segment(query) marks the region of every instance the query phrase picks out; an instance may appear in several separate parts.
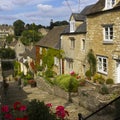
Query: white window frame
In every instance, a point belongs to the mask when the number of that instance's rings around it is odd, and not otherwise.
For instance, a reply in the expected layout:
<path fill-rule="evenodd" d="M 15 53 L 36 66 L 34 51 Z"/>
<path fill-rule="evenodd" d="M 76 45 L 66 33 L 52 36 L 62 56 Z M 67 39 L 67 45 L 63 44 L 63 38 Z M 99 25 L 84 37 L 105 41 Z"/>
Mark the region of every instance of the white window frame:
<path fill-rule="evenodd" d="M 76 21 L 72 20 L 70 22 L 70 32 L 75 32 L 75 22 Z"/>
<path fill-rule="evenodd" d="M 114 8 L 112 7 L 116 4 L 116 0 L 106 0 L 105 7 L 105 9 L 109 9 Z"/>
<path fill-rule="evenodd" d="M 103 27 L 103 32 L 104 38 L 104 42 L 113 42 L 113 25 L 107 25 Z"/>
<path fill-rule="evenodd" d="M 109 73 L 108 72 L 108 61 L 107 57 L 99 56 L 97 56 L 97 68 L 98 72 L 105 74 Z"/>
<path fill-rule="evenodd" d="M 54 58 L 54 65 L 59 66 L 59 58 L 55 57 Z"/>

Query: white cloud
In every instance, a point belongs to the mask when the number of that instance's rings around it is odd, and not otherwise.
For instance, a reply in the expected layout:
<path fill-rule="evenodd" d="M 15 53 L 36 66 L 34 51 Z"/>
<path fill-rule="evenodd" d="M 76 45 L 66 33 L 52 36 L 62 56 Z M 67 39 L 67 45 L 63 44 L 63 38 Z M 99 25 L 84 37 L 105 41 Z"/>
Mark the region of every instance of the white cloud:
<path fill-rule="evenodd" d="M 10 2 L 12 1 L 5 0 L 7 1 L 3 0 L 0 0 L 0 10 L 12 10 L 15 6 Z"/>
<path fill-rule="evenodd" d="M 39 10 L 44 11 L 48 11 L 52 9 L 53 7 L 50 5 L 48 5 L 38 4 L 37 7 Z"/>
<path fill-rule="evenodd" d="M 4 22 L 5 23 L 6 21 L 6 25 L 8 22 L 8 24 L 12 22 L 13 19 L 13 22 L 18 19 L 20 19 L 24 21 L 26 23 L 30 23 L 35 22 L 37 24 L 49 25 L 51 19 L 53 19 L 55 21 L 65 20 L 69 20 L 69 18 L 72 12 L 79 12 L 79 1 L 77 0 L 68 0 L 68 4 L 66 0 L 61 0 L 58 4 L 56 0 L 0 0 L 0 12 L 1 10 L 0 17 L 0 23 Z M 90 3 L 96 3 L 94 2 L 98 0 L 81 0 L 81 4 L 80 5 L 81 9 Z M 10 9 L 10 14 L 8 14 L 8 12 Z M 4 11 L 4 13 L 1 12 Z M 57 6 L 54 5 L 56 4 Z"/>

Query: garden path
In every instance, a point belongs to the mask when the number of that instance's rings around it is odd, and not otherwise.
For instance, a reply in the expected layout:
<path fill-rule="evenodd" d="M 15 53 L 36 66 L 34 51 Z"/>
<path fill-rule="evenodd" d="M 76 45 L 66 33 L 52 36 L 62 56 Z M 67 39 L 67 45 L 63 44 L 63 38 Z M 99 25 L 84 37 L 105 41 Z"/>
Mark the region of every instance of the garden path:
<path fill-rule="evenodd" d="M 57 96 L 52 95 L 45 91 L 41 90 L 41 89 L 36 87 L 32 88 L 31 87 L 30 85 L 24 86 L 23 88 L 19 88 L 17 82 L 13 81 L 10 81 L 9 84 L 9 86 L 6 96 L 4 96 L 2 101 L 4 102 L 1 104 L 6 104 L 13 105 L 14 102 L 19 101 L 24 102 L 29 101 L 33 99 L 37 99 L 41 101 L 44 101 L 46 103 L 51 103 L 51 105 L 52 103 L 54 110 L 56 106 L 61 105 L 65 106 L 65 108 L 69 113 L 70 117 L 69 115 L 70 120 L 78 120 L 78 113 L 82 113 L 85 116 L 89 114 L 89 111 L 88 111 L 82 107 L 79 106 L 73 103 L 68 103 L 67 100 L 64 99 Z"/>

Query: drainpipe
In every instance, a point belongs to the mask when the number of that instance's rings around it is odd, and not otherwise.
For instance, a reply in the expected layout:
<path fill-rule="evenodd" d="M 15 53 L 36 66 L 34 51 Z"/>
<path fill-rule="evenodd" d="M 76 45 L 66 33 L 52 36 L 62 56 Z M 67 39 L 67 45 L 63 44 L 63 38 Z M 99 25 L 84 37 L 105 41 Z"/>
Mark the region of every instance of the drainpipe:
<path fill-rule="evenodd" d="M 59 74 L 61 75 L 62 74 L 61 71 L 61 58 L 59 58 Z M 61 42 L 62 36 L 60 34 L 60 38 L 59 47 L 59 56 L 60 54 L 61 46 Z"/>

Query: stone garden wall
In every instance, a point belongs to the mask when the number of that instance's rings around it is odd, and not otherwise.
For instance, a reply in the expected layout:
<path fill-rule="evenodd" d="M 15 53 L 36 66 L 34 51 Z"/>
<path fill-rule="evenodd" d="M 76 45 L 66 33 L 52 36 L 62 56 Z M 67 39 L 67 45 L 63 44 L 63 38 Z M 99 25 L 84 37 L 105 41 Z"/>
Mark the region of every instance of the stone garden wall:
<path fill-rule="evenodd" d="M 116 93 L 117 90 L 118 94 L 120 94 L 120 87 L 118 86 L 114 86 L 109 88 L 109 92 L 111 92 L 110 94 L 104 95 L 103 95 L 98 92 L 100 88 L 100 86 L 94 84 L 90 84 L 88 83 L 90 82 L 86 83 L 90 85 L 88 85 L 83 87 L 79 87 L 78 89 L 78 93 L 72 93 L 71 96 L 72 94 L 72 99 L 74 103 L 87 109 L 91 111 L 94 111 L 101 107 L 110 102 L 110 100 L 115 98 L 117 96 L 113 96 L 116 94 L 113 94 L 115 92 Z M 61 97 L 67 100 L 68 100 L 68 93 L 66 92 L 62 89 L 61 89 L 57 86 L 53 86 L 47 83 L 46 83 L 44 79 L 40 77 L 39 77 L 36 79 L 37 83 L 37 87 L 40 88 L 41 88 L 51 94 L 53 94 L 57 96 Z"/>

